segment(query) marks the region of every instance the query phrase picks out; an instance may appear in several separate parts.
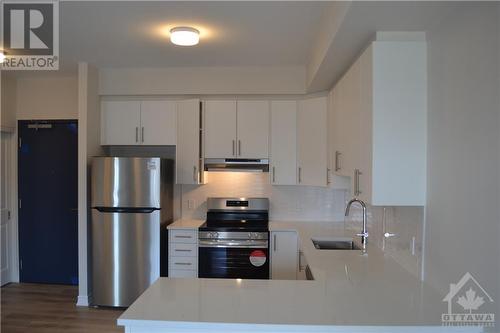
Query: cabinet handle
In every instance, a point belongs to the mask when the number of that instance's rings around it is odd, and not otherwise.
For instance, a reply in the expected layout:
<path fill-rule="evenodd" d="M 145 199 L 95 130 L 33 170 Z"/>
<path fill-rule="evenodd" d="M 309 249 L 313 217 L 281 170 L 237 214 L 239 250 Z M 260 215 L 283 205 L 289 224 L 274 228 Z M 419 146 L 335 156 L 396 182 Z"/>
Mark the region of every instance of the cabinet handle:
<path fill-rule="evenodd" d="M 136 127 L 135 130 L 135 140 L 137 144 L 138 142 L 138 127 Z"/>
<path fill-rule="evenodd" d="M 301 167 L 299 167 L 298 170 L 298 180 L 300 184 L 302 182 L 301 175 Z"/>
<path fill-rule="evenodd" d="M 340 163 L 339 165 L 341 152 L 337 151 L 335 153 L 335 171 L 337 171 L 341 170 Z"/>
<path fill-rule="evenodd" d="M 192 252 L 192 250 L 184 249 L 175 249 L 175 252 Z"/>
<path fill-rule="evenodd" d="M 197 167 L 195 166 L 193 166 L 193 181 L 196 182 L 197 182 Z"/>
<path fill-rule="evenodd" d="M 173 237 L 176 238 L 190 239 L 193 237 L 191 236 L 177 235 Z"/>
<path fill-rule="evenodd" d="M 235 140 L 232 140 L 232 156 L 235 156 Z"/>
<path fill-rule="evenodd" d="M 327 185 L 330 184 L 330 180 L 329 173 L 330 175 L 330 170 L 328 167 L 326 170 L 326 175 Z"/>
<path fill-rule="evenodd" d="M 272 182 L 275 183 L 275 168 L 273 165 L 272 170 Z"/>
<path fill-rule="evenodd" d="M 302 253 L 300 250 L 298 256 L 299 256 L 298 261 L 299 271 L 302 271 L 302 263 L 301 261 Z"/>
<path fill-rule="evenodd" d="M 354 176 L 354 182 L 355 188 L 354 193 L 355 191 L 355 196 L 359 196 L 362 192 L 360 189 L 360 181 L 359 176 L 363 174 L 362 173 L 359 169 L 355 169 Z"/>
<path fill-rule="evenodd" d="M 143 144 L 144 141 L 144 127 L 142 127 L 141 130 L 141 140 Z"/>
<path fill-rule="evenodd" d="M 241 156 L 241 140 L 238 140 L 238 155 Z"/>
<path fill-rule="evenodd" d="M 276 252 L 277 250 L 277 238 L 275 233 L 273 236 L 273 251 Z"/>
<path fill-rule="evenodd" d="M 176 262 L 175 265 L 180 265 L 189 266 L 193 264 L 189 263 Z"/>

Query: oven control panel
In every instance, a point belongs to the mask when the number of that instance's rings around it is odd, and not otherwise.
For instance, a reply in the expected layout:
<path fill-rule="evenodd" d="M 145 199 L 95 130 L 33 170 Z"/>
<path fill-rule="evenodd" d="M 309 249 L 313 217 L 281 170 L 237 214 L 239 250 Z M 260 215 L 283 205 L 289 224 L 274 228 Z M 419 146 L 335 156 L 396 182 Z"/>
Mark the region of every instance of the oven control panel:
<path fill-rule="evenodd" d="M 222 239 L 245 240 L 267 240 L 269 233 L 267 232 L 227 232 L 205 231 L 199 231 L 199 239 Z"/>

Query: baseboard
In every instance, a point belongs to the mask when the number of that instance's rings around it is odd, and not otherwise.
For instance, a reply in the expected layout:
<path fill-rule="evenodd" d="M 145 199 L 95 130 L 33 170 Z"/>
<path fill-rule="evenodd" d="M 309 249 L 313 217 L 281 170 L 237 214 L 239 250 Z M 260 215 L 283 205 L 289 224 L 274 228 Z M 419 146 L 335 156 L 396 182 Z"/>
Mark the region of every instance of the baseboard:
<path fill-rule="evenodd" d="M 76 305 L 78 306 L 87 307 L 89 306 L 89 300 L 88 296 L 78 296 Z"/>

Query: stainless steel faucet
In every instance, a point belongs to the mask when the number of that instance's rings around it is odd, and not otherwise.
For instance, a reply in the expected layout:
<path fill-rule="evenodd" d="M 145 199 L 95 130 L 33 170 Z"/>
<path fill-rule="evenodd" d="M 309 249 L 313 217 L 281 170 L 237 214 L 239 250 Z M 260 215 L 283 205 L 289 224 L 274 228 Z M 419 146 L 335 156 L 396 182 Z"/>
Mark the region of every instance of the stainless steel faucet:
<path fill-rule="evenodd" d="M 363 229 L 361 233 L 356 234 L 356 235 L 361 237 L 362 251 L 364 253 L 366 253 L 366 249 L 368 234 L 367 228 L 366 205 L 363 201 L 357 198 L 352 198 L 348 203 L 345 210 L 345 216 L 348 217 L 349 215 L 350 208 L 353 203 L 357 203 L 362 207 L 363 213 Z"/>

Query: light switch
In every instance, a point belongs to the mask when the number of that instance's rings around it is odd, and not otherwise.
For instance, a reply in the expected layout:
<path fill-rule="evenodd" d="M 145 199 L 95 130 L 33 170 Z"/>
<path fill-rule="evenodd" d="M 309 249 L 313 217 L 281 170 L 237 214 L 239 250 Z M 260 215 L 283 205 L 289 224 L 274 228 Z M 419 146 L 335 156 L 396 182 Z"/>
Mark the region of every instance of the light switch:
<path fill-rule="evenodd" d="M 188 209 L 190 210 L 194 209 L 195 205 L 195 200 L 191 199 L 188 199 L 187 202 Z"/>

